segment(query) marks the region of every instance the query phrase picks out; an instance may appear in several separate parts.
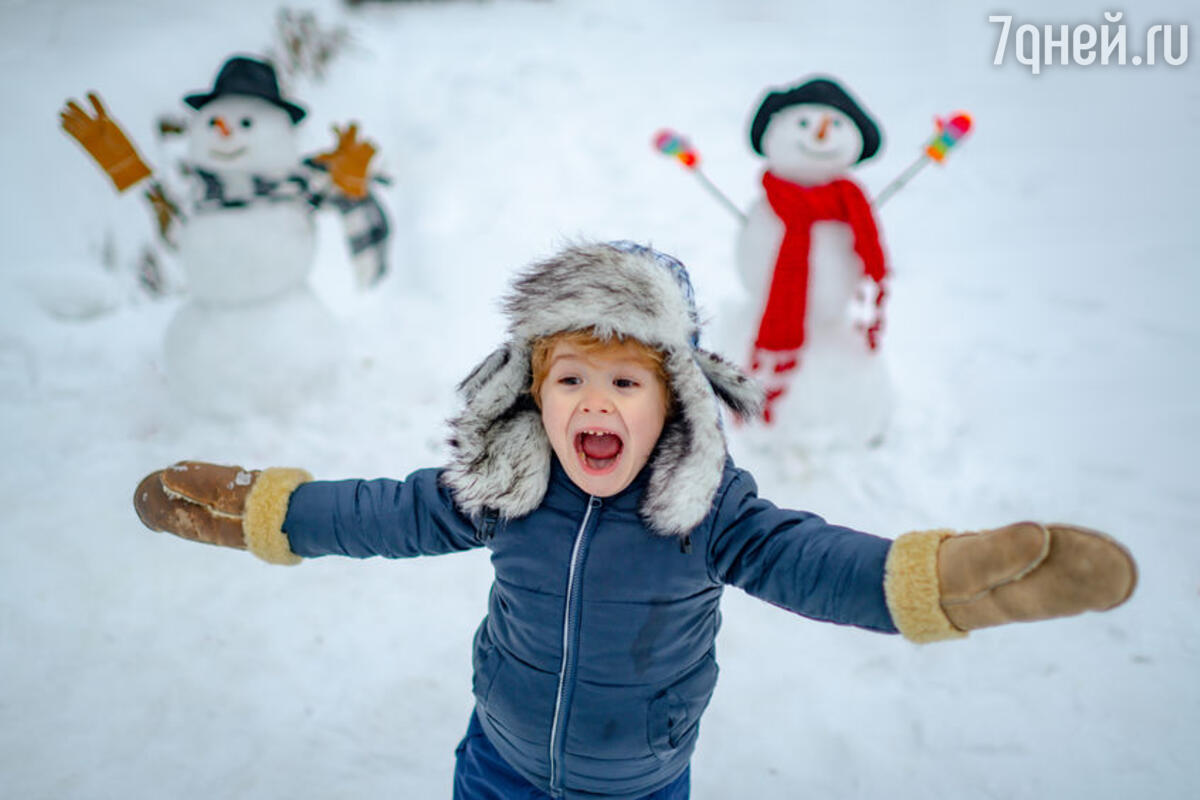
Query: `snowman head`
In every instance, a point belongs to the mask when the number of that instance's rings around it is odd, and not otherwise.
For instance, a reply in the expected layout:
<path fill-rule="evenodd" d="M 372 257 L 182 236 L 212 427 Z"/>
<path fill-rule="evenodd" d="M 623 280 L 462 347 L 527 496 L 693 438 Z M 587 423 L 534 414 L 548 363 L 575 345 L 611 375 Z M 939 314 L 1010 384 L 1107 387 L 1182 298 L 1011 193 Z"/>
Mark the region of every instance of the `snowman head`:
<path fill-rule="evenodd" d="M 815 104 L 802 104 L 789 107 L 775 114 L 770 121 L 762 138 L 761 147 L 769 169 L 778 176 L 802 184 L 817 184 L 827 182 L 844 173 L 859 160 L 863 147 L 863 136 L 848 116 L 836 108 Z"/>
<path fill-rule="evenodd" d="M 829 79 L 818 78 L 787 90 L 770 92 L 763 100 L 752 123 L 750 136 L 753 149 L 766 158 L 769 170 L 781 178 L 806 185 L 828 182 L 854 165 L 875 155 L 881 144 L 881 135 L 877 125 L 843 88 Z"/>
<path fill-rule="evenodd" d="M 245 56 L 233 56 L 223 64 L 210 91 L 186 95 L 183 101 L 197 111 L 195 123 L 190 128 L 189 155 L 197 165 L 211 169 L 256 172 L 275 172 L 292 168 L 298 159 L 298 147 L 293 129 L 305 116 L 305 109 L 282 97 L 274 68 L 269 63 Z"/>
<path fill-rule="evenodd" d="M 201 167 L 219 171 L 237 171 L 271 174 L 294 168 L 299 159 L 299 148 L 293 125 L 287 112 L 266 100 L 246 95 L 228 95 L 209 102 L 198 110 L 189 129 L 188 154 L 192 162 Z"/>

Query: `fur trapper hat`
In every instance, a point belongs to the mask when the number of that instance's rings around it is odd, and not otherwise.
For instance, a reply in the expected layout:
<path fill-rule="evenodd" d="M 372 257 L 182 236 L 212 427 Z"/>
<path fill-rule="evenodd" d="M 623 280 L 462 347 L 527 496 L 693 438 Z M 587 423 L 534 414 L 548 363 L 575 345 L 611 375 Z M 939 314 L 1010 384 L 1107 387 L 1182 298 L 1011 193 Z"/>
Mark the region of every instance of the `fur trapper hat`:
<path fill-rule="evenodd" d="M 573 246 L 519 274 L 503 306 L 509 318 L 508 342 L 491 354 L 458 386 L 465 408 L 451 423 L 452 461 L 442 477 L 461 509 L 477 519 L 491 512 L 503 518 L 523 517 L 539 506 L 547 489 L 553 452 L 531 393 L 531 348 L 536 340 L 560 332 L 591 329 L 599 338 L 631 337 L 661 351 L 676 403 L 648 464 L 649 484 L 639 510 L 654 533 L 684 537 L 707 516 L 723 473 L 726 449 L 717 400 L 742 417 L 757 415 L 763 400 L 761 388 L 734 365 L 699 347 L 699 319 L 686 269 L 676 259 L 647 247 L 624 241 Z"/>

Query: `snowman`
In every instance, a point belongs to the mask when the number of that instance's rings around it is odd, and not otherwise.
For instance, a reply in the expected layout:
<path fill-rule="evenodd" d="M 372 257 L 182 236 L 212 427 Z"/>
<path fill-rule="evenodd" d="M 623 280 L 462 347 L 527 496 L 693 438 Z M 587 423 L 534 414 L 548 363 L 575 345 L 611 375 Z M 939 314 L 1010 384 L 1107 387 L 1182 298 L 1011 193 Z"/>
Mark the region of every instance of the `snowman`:
<path fill-rule="evenodd" d="M 750 208 L 736 244 L 739 275 L 750 298 L 736 325 L 751 356 L 750 370 L 764 383 L 768 399 L 763 421 L 786 428 L 788 440 L 814 446 L 857 445 L 878 442 L 886 428 L 891 402 L 891 383 L 878 349 L 887 268 L 871 205 L 858 185 L 845 175 L 853 166 L 874 156 L 881 146 L 880 128 L 840 85 L 826 78 L 815 78 L 795 87 L 766 94 L 749 129 L 752 148 L 767 161 L 762 183 L 766 194 Z"/>
<path fill-rule="evenodd" d="M 302 161 L 295 129 L 307 112 L 281 95 L 273 66 L 263 61 L 237 55 L 223 64 L 210 91 L 190 94 L 182 98 L 195 112 L 188 126 L 187 160 L 181 165 L 189 196 L 185 204 L 175 201 L 145 163 L 94 93 L 89 95 L 94 115 L 70 100 L 61 115 L 63 127 L 94 157 L 120 191 L 143 184 L 165 238 L 177 243 L 181 268 L 188 284 L 188 296 L 168 325 L 164 347 L 168 384 L 177 396 L 198 411 L 228 417 L 257 412 L 278 412 L 298 406 L 334 386 L 345 354 L 339 324 L 309 287 L 316 245 L 315 209 L 329 203 L 341 211 L 360 284 L 372 284 L 383 275 L 388 226 L 382 208 L 368 190 L 367 168 L 375 147 L 358 138 L 355 124 L 338 133 L 336 149 Z"/>

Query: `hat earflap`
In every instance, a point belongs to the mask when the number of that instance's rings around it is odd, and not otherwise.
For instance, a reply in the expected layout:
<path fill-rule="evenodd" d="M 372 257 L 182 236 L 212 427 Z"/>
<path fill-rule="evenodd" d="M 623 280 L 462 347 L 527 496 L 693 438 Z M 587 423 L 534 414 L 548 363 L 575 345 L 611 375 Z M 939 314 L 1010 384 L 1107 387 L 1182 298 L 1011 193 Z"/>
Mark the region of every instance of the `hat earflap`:
<path fill-rule="evenodd" d="M 641 508 L 642 517 L 655 533 L 662 535 L 685 536 L 709 514 L 714 496 L 722 478 L 726 452 L 717 403 L 707 377 L 692 351 L 668 351 L 665 365 L 678 401 L 676 414 L 668 420 L 651 461 L 649 486 Z"/>
<path fill-rule="evenodd" d="M 758 416 L 761 412 L 765 401 L 765 393 L 760 383 L 751 378 L 737 366 L 712 352 L 697 348 L 695 352 L 696 361 L 717 397 L 735 414 L 743 420 L 748 420 Z"/>
<path fill-rule="evenodd" d="M 530 382 L 529 349 L 511 343 L 496 350 L 481 362 L 458 387 L 466 403 L 462 413 L 450 422 L 452 456 L 442 480 L 454 493 L 456 501 L 463 511 L 474 518 L 491 508 L 505 518 L 515 518 L 530 513 L 541 503 L 548 485 L 551 461 L 551 449 L 537 408 L 527 391 Z"/>

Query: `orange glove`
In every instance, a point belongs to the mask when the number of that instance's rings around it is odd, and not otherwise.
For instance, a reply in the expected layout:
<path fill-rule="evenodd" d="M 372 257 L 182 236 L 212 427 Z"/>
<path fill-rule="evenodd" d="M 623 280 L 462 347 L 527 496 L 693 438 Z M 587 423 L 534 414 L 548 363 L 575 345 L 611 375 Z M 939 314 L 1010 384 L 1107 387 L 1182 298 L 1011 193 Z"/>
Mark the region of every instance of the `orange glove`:
<path fill-rule="evenodd" d="M 357 123 L 352 123 L 344 131 L 334 125 L 333 130 L 338 139 L 336 149 L 317 155 L 313 160 L 318 163 L 327 165 L 331 178 L 335 185 L 348 195 L 355 198 L 365 197 L 367 193 L 367 168 L 377 149 L 368 140 L 357 140 Z"/>
<path fill-rule="evenodd" d="M 120 193 L 152 174 L 120 127 L 107 113 L 98 96 L 91 92 L 87 96 L 95 111 L 95 118 L 91 116 L 73 100 L 68 100 L 65 108 L 60 111 L 61 126 L 71 136 L 78 141 L 108 175 Z"/>

